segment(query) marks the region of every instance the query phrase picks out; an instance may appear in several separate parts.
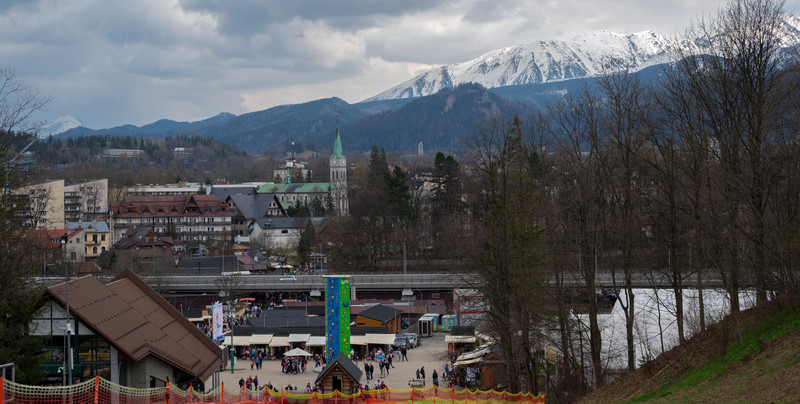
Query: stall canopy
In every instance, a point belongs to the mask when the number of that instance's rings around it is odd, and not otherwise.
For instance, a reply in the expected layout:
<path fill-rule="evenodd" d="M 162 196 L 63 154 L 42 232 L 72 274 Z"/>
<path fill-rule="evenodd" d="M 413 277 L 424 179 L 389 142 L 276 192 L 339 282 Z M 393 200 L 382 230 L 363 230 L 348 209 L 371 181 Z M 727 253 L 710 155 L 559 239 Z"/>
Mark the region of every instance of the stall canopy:
<path fill-rule="evenodd" d="M 371 334 L 367 333 L 369 334 L 365 334 L 365 340 L 366 344 L 390 345 L 394 344 L 395 338 L 395 334 Z"/>
<path fill-rule="evenodd" d="M 283 354 L 285 356 L 311 356 L 313 355 L 303 349 L 297 348 L 295 348 L 289 351 L 288 351 Z"/>
<path fill-rule="evenodd" d="M 450 343 L 475 343 L 476 341 L 476 337 L 474 336 L 470 336 L 450 335 L 446 335 L 445 338 L 445 342 Z"/>
<path fill-rule="evenodd" d="M 288 341 L 288 336 L 273 336 L 271 341 L 269 345 L 271 347 L 277 347 L 290 346 L 290 345 Z"/>
<path fill-rule="evenodd" d="M 474 363 L 473 359 L 481 359 L 485 356 L 491 351 L 491 347 L 487 346 L 480 349 L 469 352 L 464 353 L 457 358 L 455 364 L 463 364 Z"/>
<path fill-rule="evenodd" d="M 250 346 L 250 336 L 234 336 L 233 339 L 233 344 L 231 344 L 231 336 L 225 336 L 225 341 L 221 344 L 229 346 L 231 345 L 238 346 Z"/>
<path fill-rule="evenodd" d="M 351 335 L 350 340 L 350 344 L 353 345 L 366 345 L 365 339 L 365 335 Z"/>
<path fill-rule="evenodd" d="M 312 334 L 290 334 L 288 337 L 288 343 L 306 343 L 311 335 Z"/>
<path fill-rule="evenodd" d="M 273 335 L 271 334 L 253 334 L 250 338 L 250 342 L 249 340 L 250 345 L 270 345 Z"/>
<path fill-rule="evenodd" d="M 308 346 L 326 346 L 326 340 L 325 336 L 310 336 L 306 344 Z"/>

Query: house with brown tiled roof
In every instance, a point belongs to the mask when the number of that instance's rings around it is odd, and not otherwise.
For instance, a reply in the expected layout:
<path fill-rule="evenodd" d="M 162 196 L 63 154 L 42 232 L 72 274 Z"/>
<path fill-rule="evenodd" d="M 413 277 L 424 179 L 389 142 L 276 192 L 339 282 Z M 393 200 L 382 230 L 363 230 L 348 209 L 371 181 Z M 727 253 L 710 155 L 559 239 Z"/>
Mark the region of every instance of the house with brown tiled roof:
<path fill-rule="evenodd" d="M 71 229 L 40 229 L 22 230 L 19 236 L 31 239 L 30 245 L 33 250 L 32 253 L 44 260 L 43 264 L 57 264 L 61 267 L 65 259 L 70 262 L 81 262 L 85 261 L 85 250 L 84 235 L 86 229 L 78 227 Z M 66 243 L 62 243 L 62 239 L 66 236 Z"/>
<path fill-rule="evenodd" d="M 149 228 L 131 228 L 120 240 L 115 243 L 109 252 L 102 255 L 107 258 L 100 260 L 101 265 L 113 273 L 118 273 L 127 268 L 141 274 L 146 273 L 154 276 L 153 269 L 174 268 L 174 262 L 172 248 L 174 243 L 170 237 L 161 235 Z"/>
<path fill-rule="evenodd" d="M 44 384 L 61 384 L 62 376 L 58 371 L 65 369 L 66 329 L 72 330 L 69 336 L 73 359 L 72 374 L 74 384 L 99 376 L 121 385 L 140 388 L 148 388 L 151 377 L 162 381 L 169 380 L 185 390 L 191 384 L 197 388 L 222 366 L 222 352 L 218 346 L 154 290 L 131 271 L 124 271 L 106 285 L 89 275 L 69 281 L 69 317 L 65 309 L 67 298 L 66 283 L 50 286 L 46 291 L 32 328 L 32 335 L 45 337 L 47 344 L 43 368 L 47 373 Z"/>
<path fill-rule="evenodd" d="M 202 244 L 215 240 L 229 240 L 232 236 L 231 218 L 233 214 L 228 206 L 215 195 L 128 195 L 121 202 L 111 203 L 111 224 L 114 241 L 118 240 L 131 228 L 148 228 L 161 235 L 170 233 L 179 235 L 174 239 L 176 250 L 196 250 Z"/>

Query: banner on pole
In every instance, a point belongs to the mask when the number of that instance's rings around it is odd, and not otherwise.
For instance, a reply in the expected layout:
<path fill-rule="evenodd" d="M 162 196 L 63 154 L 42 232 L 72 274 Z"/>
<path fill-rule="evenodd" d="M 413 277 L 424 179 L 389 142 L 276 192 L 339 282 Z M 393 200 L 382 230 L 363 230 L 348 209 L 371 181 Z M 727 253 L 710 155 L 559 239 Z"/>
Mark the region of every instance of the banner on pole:
<path fill-rule="evenodd" d="M 224 338 L 223 333 L 222 303 L 217 301 L 212 307 L 212 328 L 213 330 L 212 339 L 216 341 Z"/>

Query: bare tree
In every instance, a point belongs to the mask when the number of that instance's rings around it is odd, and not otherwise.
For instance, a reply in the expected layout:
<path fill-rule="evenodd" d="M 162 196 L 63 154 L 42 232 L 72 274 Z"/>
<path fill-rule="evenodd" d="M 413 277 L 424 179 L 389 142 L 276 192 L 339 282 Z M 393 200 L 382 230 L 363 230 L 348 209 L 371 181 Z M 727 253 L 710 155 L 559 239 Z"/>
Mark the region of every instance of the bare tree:
<path fill-rule="evenodd" d="M 738 295 L 743 271 L 748 268 L 755 278 L 757 303 L 764 303 L 772 276 L 768 261 L 768 207 L 782 162 L 774 160 L 776 140 L 780 135 L 788 101 L 795 91 L 786 91 L 784 76 L 790 71 L 785 68 L 795 64 L 791 53 L 781 51 L 781 37 L 784 3 L 778 0 L 732 0 L 710 22 L 700 21 L 686 34 L 690 39 L 699 38 L 696 46 L 680 48 L 676 68 L 688 83 L 685 87 L 696 106 L 698 119 L 702 119 L 713 141 L 712 149 L 719 166 L 720 177 L 711 183 L 713 192 L 718 192 L 716 217 L 723 242 L 714 247 L 719 251 L 717 265 L 723 270 L 733 313 L 740 310 Z"/>
<path fill-rule="evenodd" d="M 263 252 L 269 258 L 279 247 L 279 243 L 277 237 L 269 231 L 261 231 L 256 237 L 251 237 L 250 242 L 252 247 L 258 250 Z"/>
<path fill-rule="evenodd" d="M 599 154 L 603 151 L 604 138 L 601 130 L 602 116 L 601 98 L 587 87 L 579 94 L 570 96 L 561 103 L 551 108 L 553 138 L 555 139 L 554 164 L 557 175 L 556 186 L 558 190 L 555 215 L 559 221 L 559 228 L 563 233 L 562 245 L 571 247 L 573 260 L 567 267 L 568 272 L 579 273 L 584 283 L 582 289 L 588 299 L 589 335 L 590 352 L 595 385 L 603 385 L 603 369 L 601 357 L 601 336 L 597 317 L 598 307 L 596 299 L 596 274 L 598 269 L 600 250 L 603 244 L 604 220 L 608 210 L 607 183 Z"/>
<path fill-rule="evenodd" d="M 508 119 L 496 117 L 479 130 L 469 158 L 471 168 L 482 187 L 473 201 L 472 211 L 476 218 L 475 225 L 480 229 L 474 233 L 483 245 L 475 252 L 474 275 L 470 282 L 483 298 L 486 306 L 492 308 L 486 312 L 486 320 L 490 333 L 496 337 L 505 364 L 509 391 L 539 392 L 537 342 L 542 338 L 531 332 L 531 324 L 538 324 L 542 319 L 535 309 L 547 301 L 544 285 L 548 272 L 545 265 L 541 207 L 537 202 L 541 188 L 539 175 L 541 162 L 540 156 L 531 148 L 530 139 L 523 132 L 519 118 Z"/>
<path fill-rule="evenodd" d="M 48 222 L 48 219 L 57 207 L 53 203 L 53 192 L 51 187 L 46 184 L 39 186 L 35 185 L 24 188 L 19 194 L 21 205 L 19 213 L 23 215 L 24 222 L 24 226 L 29 228 L 36 229 L 52 228 L 54 224 Z M 60 227 L 64 223 L 55 225 Z"/>
<path fill-rule="evenodd" d="M 36 305 L 41 296 L 41 291 L 30 278 L 42 267 L 37 262 L 39 258 L 31 254 L 32 237 L 21 237 L 15 225 L 15 217 L 19 208 L 18 199 L 11 190 L 17 189 L 20 180 L 13 164 L 17 154 L 12 148 L 15 142 L 21 140 L 31 141 L 28 134 L 35 133 L 41 126 L 41 122 L 31 120 L 32 115 L 44 109 L 50 99 L 37 90 L 32 90 L 17 80 L 13 71 L 8 68 L 0 68 L 0 184 L 0 263 L 0 305 L 4 314 L 0 318 L 0 363 L 17 363 L 17 381 L 29 384 L 33 384 L 38 382 L 36 373 L 30 372 L 39 365 L 34 350 L 38 348 L 39 341 L 29 336 L 30 329 Z"/>
<path fill-rule="evenodd" d="M 642 224 L 641 197 L 643 193 L 642 189 L 647 177 L 645 163 L 642 157 L 645 146 L 647 131 L 651 126 L 649 114 L 651 107 L 648 90 L 635 75 L 625 72 L 606 75 L 600 81 L 600 90 L 604 99 L 605 118 L 603 122 L 603 130 L 609 137 L 604 153 L 600 154 L 600 161 L 606 176 L 610 179 L 607 193 L 610 203 L 606 249 L 614 251 L 608 257 L 614 281 L 616 268 L 621 268 L 624 276 L 625 300 L 619 302 L 625 314 L 628 370 L 632 371 L 636 368 L 634 330 L 635 312 L 633 280 L 633 272 L 640 269 L 642 264 L 641 253 L 643 242 L 641 235 Z"/>
<path fill-rule="evenodd" d="M 95 221 L 98 212 L 101 207 L 101 203 L 107 198 L 103 198 L 103 193 L 108 191 L 101 186 L 96 184 L 92 184 L 80 188 L 85 198 L 86 210 L 84 218 L 87 221 Z"/>

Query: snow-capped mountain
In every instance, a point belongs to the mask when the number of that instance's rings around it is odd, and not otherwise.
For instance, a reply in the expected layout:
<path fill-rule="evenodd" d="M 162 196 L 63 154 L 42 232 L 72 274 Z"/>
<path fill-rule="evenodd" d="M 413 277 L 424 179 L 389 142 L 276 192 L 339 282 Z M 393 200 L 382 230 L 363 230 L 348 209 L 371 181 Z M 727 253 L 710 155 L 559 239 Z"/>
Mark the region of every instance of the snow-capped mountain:
<path fill-rule="evenodd" d="M 654 65 L 668 62 L 675 45 L 673 41 L 651 31 L 627 34 L 619 34 L 608 31 L 600 31 L 592 33 L 580 35 L 568 41 L 538 41 L 491 51 L 470 61 L 442 66 L 417 76 L 401 84 L 365 100 L 370 101 L 410 98 L 431 95 L 443 89 L 470 82 L 477 83 L 489 88 L 527 84 L 537 84 L 598 76 L 624 70 L 635 72 Z M 783 47 L 797 46 L 800 42 L 800 18 L 789 14 L 779 29 L 778 37 Z M 681 46 L 698 46 L 684 41 Z M 693 44 L 700 44 L 704 41 L 696 40 Z"/>
<path fill-rule="evenodd" d="M 594 76 L 624 69 L 637 70 L 661 61 L 665 61 L 670 41 L 664 37 L 649 31 L 630 34 L 616 34 L 606 30 L 578 36 L 569 41 L 541 41 L 509 47 L 489 52 L 475 59 L 461 63 L 448 65 L 429 71 L 366 100 L 370 101 L 416 97 L 434 94 L 442 89 L 469 82 L 478 83 L 488 88 L 513 85 L 542 83 Z"/>
<path fill-rule="evenodd" d="M 59 116 L 57 119 L 48 125 L 42 128 L 39 134 L 39 138 L 45 138 L 51 135 L 55 135 L 66 131 L 83 125 L 80 121 L 71 116 Z"/>

